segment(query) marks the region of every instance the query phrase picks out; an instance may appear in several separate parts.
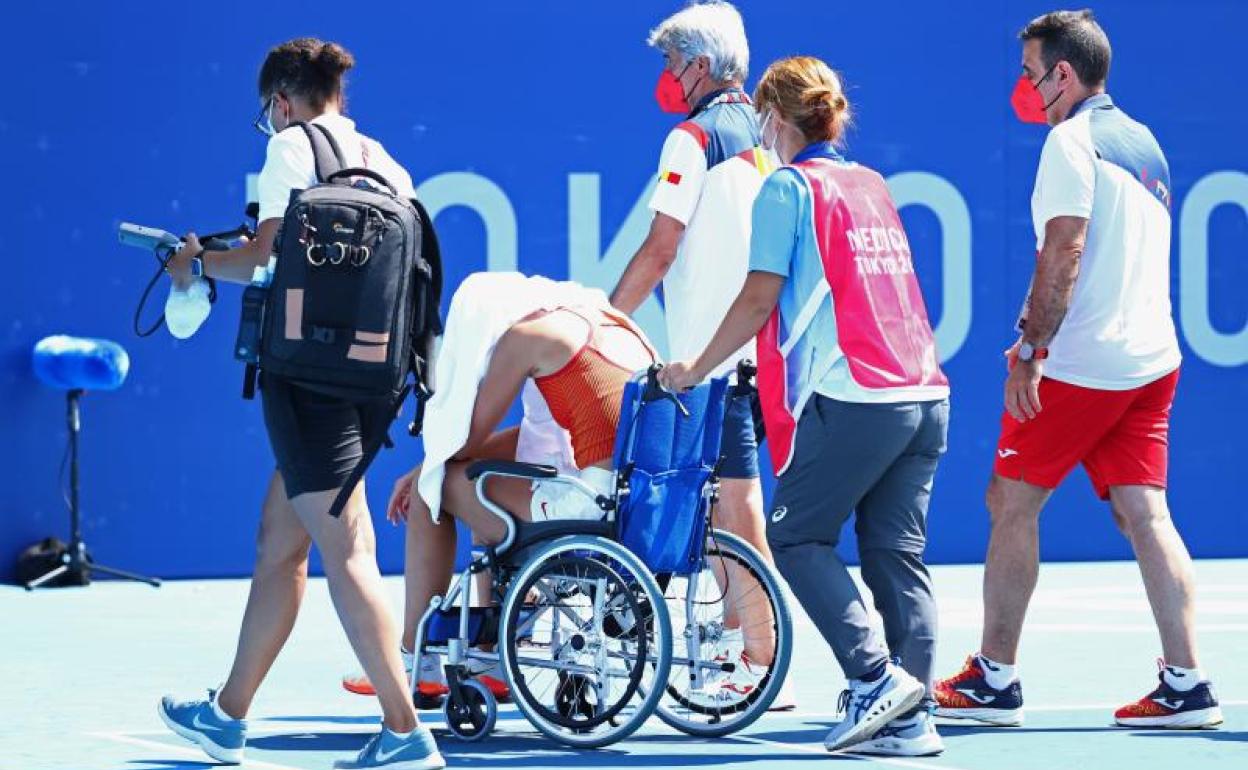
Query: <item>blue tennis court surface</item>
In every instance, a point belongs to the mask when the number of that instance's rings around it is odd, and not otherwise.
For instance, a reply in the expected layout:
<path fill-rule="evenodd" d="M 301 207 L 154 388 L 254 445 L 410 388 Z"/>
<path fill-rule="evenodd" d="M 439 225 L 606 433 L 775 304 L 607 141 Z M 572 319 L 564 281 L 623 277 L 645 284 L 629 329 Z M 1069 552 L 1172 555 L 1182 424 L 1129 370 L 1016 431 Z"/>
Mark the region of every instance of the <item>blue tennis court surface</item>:
<path fill-rule="evenodd" d="M 939 726 L 948 748 L 942 757 L 914 759 L 831 757 L 821 749 L 844 680 L 810 622 L 798 611 L 793 676 L 799 700 L 797 713 L 766 716 L 740 736 L 705 742 L 671 731 L 655 719 L 634 738 L 604 750 L 579 752 L 549 742 L 508 706 L 500 716 L 498 731 L 484 743 L 463 743 L 447 735 L 439 712 L 426 715 L 452 768 L 616 768 L 649 767 L 794 768 L 820 761 L 923 769 L 1180 768 L 1248 768 L 1248 668 L 1243 665 L 1248 628 L 1248 561 L 1198 562 L 1200 643 L 1204 667 L 1212 674 L 1227 720 L 1220 731 L 1172 732 L 1110 728 L 1112 708 L 1144 695 L 1155 683 L 1156 636 L 1134 563 L 1045 565 L 1024 638 L 1021 664 L 1028 719 L 1022 728 L 983 728 L 945 721 Z M 167 733 L 155 712 L 156 701 L 166 692 L 188 697 L 220 682 L 227 671 L 247 590 L 246 580 L 174 582 L 158 590 L 135 585 L 108 584 L 30 594 L 11 587 L 0 589 L 4 686 L 0 688 L 0 770 L 170 770 L 208 767 L 214 764 L 191 745 Z M 379 719 L 375 701 L 342 692 L 339 676 L 353 666 L 350 650 L 334 616 L 323 580 L 312 580 L 296 630 L 254 704 L 246 768 L 277 770 L 324 768 L 358 750 Z M 938 673 L 952 674 L 978 642 L 980 569 L 974 566 L 933 569 L 941 615 Z M 389 578 L 397 615 L 402 581 Z"/>

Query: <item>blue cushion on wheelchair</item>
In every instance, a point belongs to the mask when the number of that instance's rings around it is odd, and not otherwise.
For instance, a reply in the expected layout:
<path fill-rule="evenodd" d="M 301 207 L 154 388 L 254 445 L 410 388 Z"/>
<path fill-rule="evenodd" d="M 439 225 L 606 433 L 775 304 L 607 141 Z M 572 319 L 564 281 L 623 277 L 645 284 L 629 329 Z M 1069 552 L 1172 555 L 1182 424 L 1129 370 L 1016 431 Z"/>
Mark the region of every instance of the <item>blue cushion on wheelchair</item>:
<path fill-rule="evenodd" d="M 121 386 L 127 376 L 130 364 L 127 352 L 118 343 L 107 340 L 56 335 L 41 340 L 34 346 L 32 364 L 36 376 L 47 385 L 59 389 L 72 390 L 76 389 L 100 391 L 113 390 Z"/>
<path fill-rule="evenodd" d="M 627 494 L 621 497 L 618 517 L 620 541 L 641 558 L 651 571 L 687 574 L 699 568 L 706 527 L 706 486 L 719 458 L 728 383 L 725 377 L 701 385 L 678 396 L 690 415 L 683 415 L 669 399 L 646 401 L 644 382 L 632 382 L 625 388 L 613 462 L 618 470 L 629 469 Z"/>

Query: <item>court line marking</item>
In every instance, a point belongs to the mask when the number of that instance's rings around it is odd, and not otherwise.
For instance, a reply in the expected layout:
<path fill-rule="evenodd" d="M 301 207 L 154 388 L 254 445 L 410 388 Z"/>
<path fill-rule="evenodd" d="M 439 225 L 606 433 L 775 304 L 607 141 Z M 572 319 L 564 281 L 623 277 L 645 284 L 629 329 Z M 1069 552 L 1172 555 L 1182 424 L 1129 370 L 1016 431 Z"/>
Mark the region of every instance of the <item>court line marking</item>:
<path fill-rule="evenodd" d="M 108 739 L 145 748 L 176 752 L 189 758 L 206 759 L 212 759 L 200 749 L 187 746 L 143 739 L 120 733 L 102 732 L 94 732 L 88 734 L 94 737 Z M 263 768 L 269 770 L 308 770 L 305 768 L 269 762 L 261 760 L 244 759 L 243 763 L 235 767 L 245 768 Z"/>
<path fill-rule="evenodd" d="M 1076 623 L 1029 623 L 1026 627 L 1026 633 L 1094 633 L 1103 634 L 1126 633 L 1156 633 L 1156 624 L 1098 624 Z M 1248 624 L 1236 623 L 1215 623 L 1196 626 L 1199 633 L 1241 633 L 1248 632 Z M 950 623 L 941 622 L 941 630 L 979 630 L 982 624 L 958 621 Z"/>
<path fill-rule="evenodd" d="M 1024 706 L 1024 712 L 1054 713 L 1099 710 L 1112 710 L 1122 707 L 1122 703 L 1058 705 Z M 841 712 L 811 712 L 795 711 L 784 714 L 779 714 L 775 716 L 786 716 L 790 718 L 825 719 L 841 717 Z M 1248 706 L 1248 700 L 1220 700 L 1219 705 L 1224 707 L 1239 706 Z M 976 724 L 974 720 L 948 720 L 955 723 L 970 724 Z M 936 717 L 940 719 L 949 719 L 944 717 Z M 1010 728 L 1001 728 L 1006 731 Z"/>

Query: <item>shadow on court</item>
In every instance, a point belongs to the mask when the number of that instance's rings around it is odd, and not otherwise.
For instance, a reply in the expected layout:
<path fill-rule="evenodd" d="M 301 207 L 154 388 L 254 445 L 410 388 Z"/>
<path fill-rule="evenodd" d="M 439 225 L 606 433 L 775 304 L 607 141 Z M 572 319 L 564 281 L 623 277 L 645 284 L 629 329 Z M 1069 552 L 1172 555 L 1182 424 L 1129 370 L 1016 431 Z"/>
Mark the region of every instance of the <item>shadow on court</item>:
<path fill-rule="evenodd" d="M 131 760 L 126 764 L 134 766 L 135 770 L 198 770 L 202 768 L 212 768 L 219 767 L 219 763 L 211 761 L 203 761 L 172 759 L 166 760 L 153 759 L 149 760 Z"/>
<path fill-rule="evenodd" d="M 686 735 L 649 735 L 635 736 L 615 747 L 592 750 L 580 750 L 561 746 L 538 734 L 512 734 L 497 731 L 482 743 L 465 742 L 434 726 L 440 750 L 454 767 L 500 768 L 623 767 L 701 767 L 734 763 L 772 763 L 782 760 L 827 760 L 824 756 L 803 752 L 776 752 L 774 747 L 760 747 L 755 744 L 728 739 L 717 741 L 715 751 L 700 750 Z M 265 751 L 343 753 L 358 752 L 370 736 L 366 732 L 312 732 L 257 736 L 248 740 L 249 748 Z"/>
<path fill-rule="evenodd" d="M 1197 738 L 1214 741 L 1248 743 L 1248 731 L 1204 730 L 1170 731 L 1171 730 L 1161 731 L 1156 730 L 1142 731 L 1131 731 L 1132 737 L 1191 738 Z"/>

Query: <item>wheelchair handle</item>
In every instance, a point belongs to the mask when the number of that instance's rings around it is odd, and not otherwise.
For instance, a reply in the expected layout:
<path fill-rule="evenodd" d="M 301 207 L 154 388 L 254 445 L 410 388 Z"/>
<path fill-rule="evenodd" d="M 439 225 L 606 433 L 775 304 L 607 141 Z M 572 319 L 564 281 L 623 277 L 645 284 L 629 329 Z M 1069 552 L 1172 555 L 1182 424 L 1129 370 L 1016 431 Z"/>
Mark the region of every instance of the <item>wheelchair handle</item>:
<path fill-rule="evenodd" d="M 742 388 L 748 390 L 752 390 L 756 389 L 755 379 L 758 372 L 758 366 L 750 359 L 746 358 L 739 361 L 736 368 L 737 381 L 736 384 L 738 388 Z"/>
<path fill-rule="evenodd" d="M 647 391 L 650 393 L 656 393 L 672 402 L 684 417 L 688 418 L 691 414 L 688 409 L 679 399 L 675 392 L 661 384 L 658 379 L 658 373 L 663 369 L 664 365 L 659 363 L 651 365 L 648 369 L 646 374 L 647 384 Z"/>

